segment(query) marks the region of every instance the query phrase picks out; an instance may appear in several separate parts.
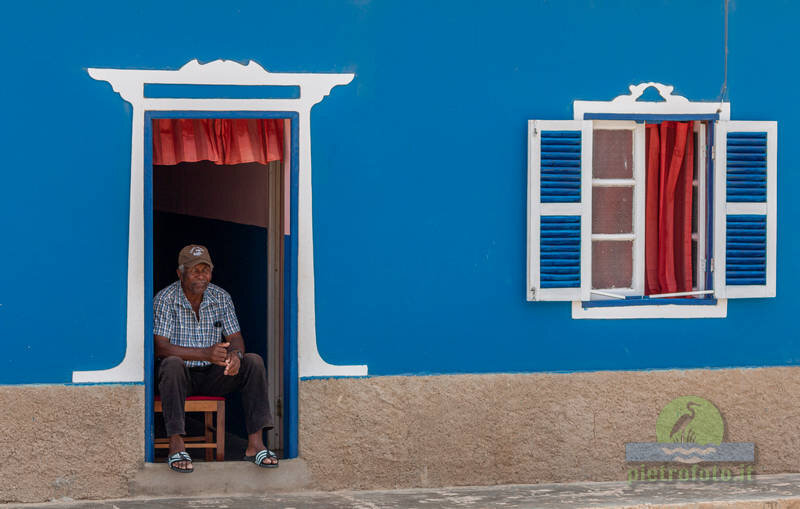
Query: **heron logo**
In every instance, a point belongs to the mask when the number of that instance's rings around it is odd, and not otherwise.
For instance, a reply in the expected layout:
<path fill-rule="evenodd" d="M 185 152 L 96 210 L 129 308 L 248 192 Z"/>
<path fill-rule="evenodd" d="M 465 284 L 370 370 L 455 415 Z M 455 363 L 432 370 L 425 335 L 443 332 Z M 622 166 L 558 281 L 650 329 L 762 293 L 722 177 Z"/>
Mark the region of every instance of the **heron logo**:
<path fill-rule="evenodd" d="M 626 443 L 626 462 L 649 462 L 695 464 L 703 462 L 729 462 L 754 463 L 754 443 L 744 442 L 725 442 L 725 423 L 720 412 L 712 402 L 697 396 L 682 396 L 671 401 L 661 410 L 656 422 L 656 442 Z M 669 479 L 662 478 L 666 467 L 645 469 L 643 465 L 640 469 L 632 469 L 629 473 L 630 480 L 672 480 L 673 470 L 681 475 L 680 480 L 689 480 L 689 469 L 670 469 L 665 470 L 669 473 Z M 693 464 L 691 479 L 695 481 L 698 471 L 697 466 Z M 732 479 L 730 469 L 720 469 L 728 472 L 728 480 Z M 710 480 L 702 477 L 704 469 L 700 469 L 701 480 Z M 656 472 L 656 478 L 651 478 L 651 471 Z M 716 480 L 716 466 L 714 466 L 714 480 Z M 748 466 L 748 476 L 753 466 Z M 683 477 L 683 470 L 685 470 L 687 478 Z M 710 474 L 710 469 L 704 472 Z M 662 474 L 659 479 L 658 472 Z"/>
<path fill-rule="evenodd" d="M 696 396 L 685 396 L 674 399 L 664 407 L 658 417 L 656 424 L 657 441 L 661 443 L 677 443 L 714 444 L 718 445 L 722 443 L 724 435 L 724 422 L 718 409 L 709 401 Z"/>

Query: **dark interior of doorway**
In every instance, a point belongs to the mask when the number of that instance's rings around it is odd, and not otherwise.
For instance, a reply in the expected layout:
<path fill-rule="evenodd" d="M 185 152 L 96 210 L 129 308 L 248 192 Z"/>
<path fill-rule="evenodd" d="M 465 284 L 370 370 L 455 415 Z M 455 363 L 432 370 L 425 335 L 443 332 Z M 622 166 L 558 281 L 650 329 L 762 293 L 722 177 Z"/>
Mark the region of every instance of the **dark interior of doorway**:
<path fill-rule="evenodd" d="M 282 358 L 282 345 L 268 345 L 270 327 L 267 310 L 270 298 L 269 270 L 276 267 L 268 264 L 268 253 L 282 252 L 282 245 L 270 249 L 270 239 L 276 239 L 266 227 L 278 215 L 278 225 L 283 205 L 277 202 L 264 207 L 263 225 L 245 224 L 247 213 L 231 213 L 223 204 L 248 199 L 260 194 L 241 192 L 242 188 L 259 188 L 269 180 L 261 175 L 277 169 L 259 164 L 228 166 L 199 162 L 153 167 L 153 288 L 155 293 L 176 280 L 177 252 L 187 244 L 201 244 L 207 246 L 215 265 L 212 281 L 230 293 L 235 304 L 247 351 L 262 355 L 268 370 L 268 378 L 281 379 L 282 375 L 270 377 L 271 351 L 278 360 Z M 237 393 L 226 396 L 226 436 L 225 459 L 238 461 L 244 454 L 246 439 L 241 400 Z M 265 443 L 281 457 L 283 444 L 280 401 L 282 396 L 271 395 L 273 416 L 276 422 L 276 429 L 265 434 Z M 205 427 L 201 413 L 187 416 L 187 435 L 202 435 Z M 154 419 L 155 437 L 164 436 L 163 421 L 159 414 Z M 239 185 L 218 185 L 226 175 L 238 175 Z M 201 191 L 185 188 L 187 177 L 200 182 Z M 165 449 L 156 449 L 155 456 L 158 462 L 166 456 Z M 282 274 L 282 257 L 279 257 L 276 273 Z M 279 179 L 273 178 L 268 184 L 280 184 Z M 202 461 L 202 453 L 192 455 Z M 279 193 L 264 192 L 272 197 Z M 281 336 L 272 341 L 283 341 Z M 280 286 L 276 294 L 283 293 Z M 186 206 L 187 199 L 192 205 Z"/>

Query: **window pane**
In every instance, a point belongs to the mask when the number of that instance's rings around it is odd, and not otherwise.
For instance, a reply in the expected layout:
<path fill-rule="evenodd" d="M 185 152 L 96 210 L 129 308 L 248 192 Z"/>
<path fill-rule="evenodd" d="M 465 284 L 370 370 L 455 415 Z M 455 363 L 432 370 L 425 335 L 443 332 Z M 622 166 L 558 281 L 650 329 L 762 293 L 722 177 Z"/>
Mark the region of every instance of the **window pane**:
<path fill-rule="evenodd" d="M 592 200 L 592 233 L 633 233 L 633 187 L 600 187 L 594 186 Z"/>
<path fill-rule="evenodd" d="M 608 179 L 615 178 L 633 178 L 633 130 L 613 130 L 595 129 L 593 136 L 593 158 L 592 162 L 593 172 L 593 178 Z"/>
<path fill-rule="evenodd" d="M 593 241 L 592 246 L 592 289 L 628 288 L 632 287 L 633 247 L 633 241 Z"/>

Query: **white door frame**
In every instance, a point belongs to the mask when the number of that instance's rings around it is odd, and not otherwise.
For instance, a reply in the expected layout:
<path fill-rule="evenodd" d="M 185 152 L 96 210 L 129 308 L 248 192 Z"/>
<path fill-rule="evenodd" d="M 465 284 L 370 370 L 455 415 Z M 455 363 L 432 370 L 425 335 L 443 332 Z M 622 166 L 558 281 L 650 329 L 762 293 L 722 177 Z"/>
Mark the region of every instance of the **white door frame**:
<path fill-rule="evenodd" d="M 89 75 L 96 80 L 108 82 L 117 93 L 133 107 L 132 135 L 127 296 L 127 336 L 125 356 L 119 364 L 108 369 L 73 372 L 73 383 L 144 382 L 145 335 L 144 170 L 144 146 L 152 141 L 144 139 L 145 111 L 284 111 L 297 112 L 299 121 L 297 231 L 298 237 L 297 284 L 298 377 L 331 376 L 366 376 L 368 371 L 367 365 L 331 365 L 321 358 L 316 344 L 311 183 L 310 109 L 329 94 L 333 86 L 350 84 L 355 74 L 271 73 L 252 60 L 246 66 L 232 61 L 218 60 L 203 65 L 193 59 L 178 70 L 152 70 L 88 68 Z M 256 85 L 297 86 L 300 90 L 299 98 L 291 99 L 144 98 L 144 84 L 213 85 Z"/>

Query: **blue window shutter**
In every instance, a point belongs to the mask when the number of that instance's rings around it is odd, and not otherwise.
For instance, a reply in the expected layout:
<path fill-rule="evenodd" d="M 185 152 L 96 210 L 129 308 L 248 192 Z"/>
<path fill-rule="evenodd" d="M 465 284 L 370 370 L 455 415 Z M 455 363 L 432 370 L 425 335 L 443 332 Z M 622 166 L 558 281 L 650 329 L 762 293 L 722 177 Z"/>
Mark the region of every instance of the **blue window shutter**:
<path fill-rule="evenodd" d="M 767 193 L 767 132 L 759 131 L 755 132 L 727 132 L 726 159 L 726 197 L 728 202 L 741 202 L 766 203 Z"/>
<path fill-rule="evenodd" d="M 714 239 L 714 291 L 717 298 L 745 298 L 774 297 L 776 293 L 777 191 L 777 122 L 737 121 L 719 121 L 716 133 Z"/>
<path fill-rule="evenodd" d="M 745 215 L 727 214 L 726 219 L 726 262 L 725 273 L 726 285 L 766 285 L 767 245 L 766 216 L 757 214 Z"/>
<path fill-rule="evenodd" d="M 581 216 L 572 216 L 541 216 L 540 231 L 540 288 L 580 288 L 580 248 Z"/>
<path fill-rule="evenodd" d="M 567 301 L 588 300 L 591 277 L 591 171 L 592 121 L 554 121 L 538 120 L 529 122 L 528 242 L 528 300 L 547 301 Z"/>
<path fill-rule="evenodd" d="M 540 141 L 541 167 L 540 194 L 542 203 L 579 203 L 581 199 L 581 131 L 559 131 L 551 130 L 540 132 Z"/>

